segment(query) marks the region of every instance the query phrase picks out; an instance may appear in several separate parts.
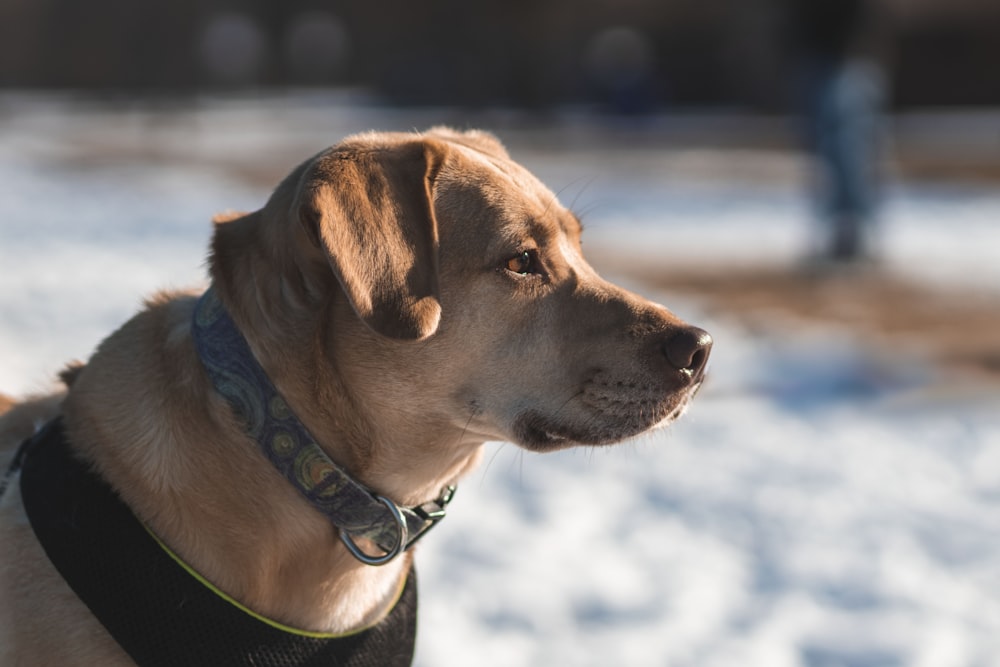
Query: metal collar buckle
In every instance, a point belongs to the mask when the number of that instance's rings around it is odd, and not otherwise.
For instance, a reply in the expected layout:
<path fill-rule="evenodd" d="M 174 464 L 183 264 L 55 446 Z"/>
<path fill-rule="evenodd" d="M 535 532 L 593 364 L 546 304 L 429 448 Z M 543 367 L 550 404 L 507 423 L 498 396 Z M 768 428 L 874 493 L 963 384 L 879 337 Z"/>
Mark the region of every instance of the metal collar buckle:
<path fill-rule="evenodd" d="M 407 547 L 408 527 L 399 507 L 389 499 L 379 495 L 375 495 L 376 499 L 384 504 L 389 510 L 396 522 L 398 531 L 397 540 L 392 549 L 382 556 L 371 556 L 360 549 L 346 531 L 340 530 L 340 536 L 341 540 L 354 557 L 363 563 L 374 566 L 386 564 L 392 560 Z"/>
<path fill-rule="evenodd" d="M 413 508 L 413 512 L 426 522 L 425 526 L 415 535 L 413 539 L 407 546 L 410 547 L 426 534 L 432 528 L 445 517 L 447 505 L 451 502 L 457 489 L 457 485 L 448 485 L 442 489 L 438 498 L 434 500 L 417 507 Z"/>
<path fill-rule="evenodd" d="M 361 550 L 346 531 L 340 530 L 340 539 L 352 555 L 363 563 L 374 566 L 383 565 L 391 561 L 401 553 L 411 547 L 445 516 L 447 506 L 453 499 L 457 486 L 448 484 L 437 499 L 413 508 L 408 511 L 423 520 L 424 524 L 414 536 L 412 540 L 409 539 L 409 529 L 403 511 L 391 500 L 378 494 L 374 495 L 375 499 L 384 504 L 389 510 L 397 525 L 397 538 L 393 547 L 382 556 L 372 556 Z"/>

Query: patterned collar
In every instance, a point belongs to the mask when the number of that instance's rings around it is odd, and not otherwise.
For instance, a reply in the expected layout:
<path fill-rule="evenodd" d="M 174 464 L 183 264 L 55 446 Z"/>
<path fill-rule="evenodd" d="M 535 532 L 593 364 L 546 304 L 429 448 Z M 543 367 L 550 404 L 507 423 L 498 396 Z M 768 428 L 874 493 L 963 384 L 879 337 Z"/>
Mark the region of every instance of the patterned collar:
<path fill-rule="evenodd" d="M 447 486 L 436 500 L 414 507 L 400 507 L 391 500 L 368 489 L 331 460 L 292 411 L 256 360 L 246 340 L 227 313 L 214 288 L 210 287 L 200 299 L 194 313 L 192 331 L 198 354 L 217 391 L 227 400 L 251 437 L 256 441 L 267 458 L 304 497 L 339 529 L 341 540 L 357 559 L 369 565 L 385 564 L 410 547 L 442 518 L 455 490 L 454 486 Z M 384 551 L 385 555 L 373 556 L 362 552 L 354 542 L 355 537 L 369 538 Z"/>

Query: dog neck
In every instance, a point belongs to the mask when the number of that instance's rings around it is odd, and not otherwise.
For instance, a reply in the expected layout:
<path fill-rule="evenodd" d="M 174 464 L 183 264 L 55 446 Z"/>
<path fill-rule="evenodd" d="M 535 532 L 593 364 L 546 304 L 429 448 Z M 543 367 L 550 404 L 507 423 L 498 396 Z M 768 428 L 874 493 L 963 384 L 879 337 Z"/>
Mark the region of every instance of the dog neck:
<path fill-rule="evenodd" d="M 225 398 L 244 427 L 271 463 L 303 497 L 339 529 L 341 540 L 355 558 L 367 565 L 382 565 L 407 550 L 442 518 L 455 490 L 455 485 L 447 485 L 435 499 L 414 507 L 401 507 L 392 500 L 365 487 L 331 459 L 297 418 L 256 360 L 248 344 L 224 308 L 214 289 L 210 287 L 199 301 L 192 321 L 192 334 L 200 359 L 219 394 Z M 355 543 L 359 537 L 378 545 L 383 554 L 368 554 Z"/>
<path fill-rule="evenodd" d="M 353 557 L 339 538 L 339 530 L 275 469 L 212 385 L 199 360 L 191 330 L 196 299 L 165 293 L 104 342 L 72 385 L 62 407 L 72 448 L 104 478 L 148 527 L 207 580 L 254 611 L 293 627 L 320 632 L 348 632 L 372 623 L 386 613 L 412 561 L 412 549 L 382 567 L 367 566 Z M 401 503 L 416 505 L 435 497 L 438 489 L 474 462 L 475 453 L 441 461 L 421 475 L 404 475 L 397 458 L 381 456 L 359 476 L 354 458 L 389 451 L 385 434 L 376 433 L 363 440 L 363 425 L 350 423 L 351 402 L 337 394 L 336 369 L 312 362 L 320 378 L 292 381 L 280 375 L 281 367 L 267 355 L 258 358 L 278 387 L 328 454 L 367 486 Z M 414 428 L 407 446 L 430 449 L 441 432 Z M 163 355 L 137 354 L 134 339 L 143 337 L 163 342 Z M 380 553 L 377 545 L 359 537 L 357 542 L 368 553 Z M 298 346 L 296 355 L 320 358 L 318 350 Z"/>

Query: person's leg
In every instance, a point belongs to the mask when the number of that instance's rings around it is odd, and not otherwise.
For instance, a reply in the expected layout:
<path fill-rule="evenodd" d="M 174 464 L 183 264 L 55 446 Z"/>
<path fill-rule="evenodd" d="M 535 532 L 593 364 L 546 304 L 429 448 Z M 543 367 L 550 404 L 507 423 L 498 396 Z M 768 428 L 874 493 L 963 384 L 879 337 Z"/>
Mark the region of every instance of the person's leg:
<path fill-rule="evenodd" d="M 824 135 L 821 155 L 827 188 L 827 214 L 832 229 L 828 249 L 831 259 L 849 261 L 870 257 L 878 186 L 879 128 L 880 123 L 881 91 L 880 74 L 875 66 L 862 62 L 851 62 L 838 69 L 831 79 L 823 101 Z"/>

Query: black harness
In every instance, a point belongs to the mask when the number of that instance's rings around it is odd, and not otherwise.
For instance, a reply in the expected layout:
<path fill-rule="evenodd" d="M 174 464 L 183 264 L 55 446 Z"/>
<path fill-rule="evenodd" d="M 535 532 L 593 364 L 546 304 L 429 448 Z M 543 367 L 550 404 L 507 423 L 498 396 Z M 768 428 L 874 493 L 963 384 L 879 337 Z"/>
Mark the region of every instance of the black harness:
<path fill-rule="evenodd" d="M 113 489 L 72 454 L 60 420 L 54 420 L 21 446 L 7 477 L 20 469 L 20 490 L 34 533 L 57 570 L 113 637 L 140 667 L 223 667 L 234 666 L 273 667 L 404 667 L 411 664 L 415 640 L 417 591 L 415 571 L 411 570 L 398 601 L 388 616 L 373 627 L 346 636 L 299 632 L 267 621 L 219 594 L 164 548 L 115 493 Z"/>

